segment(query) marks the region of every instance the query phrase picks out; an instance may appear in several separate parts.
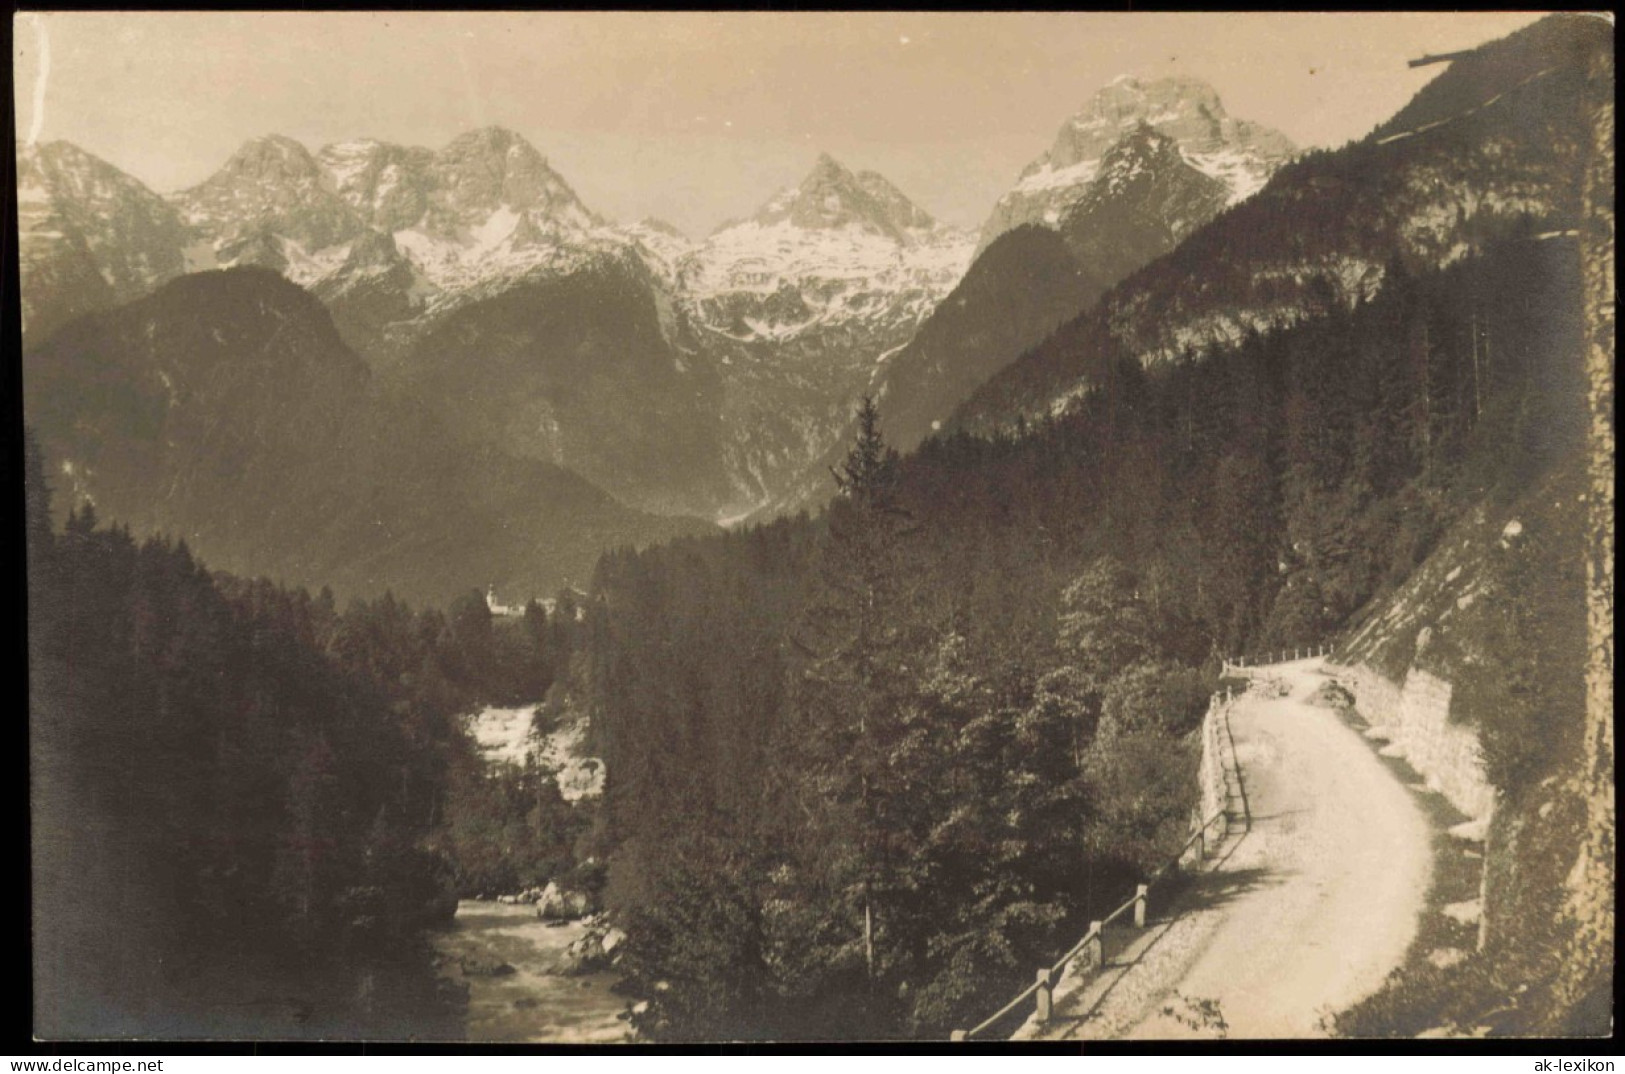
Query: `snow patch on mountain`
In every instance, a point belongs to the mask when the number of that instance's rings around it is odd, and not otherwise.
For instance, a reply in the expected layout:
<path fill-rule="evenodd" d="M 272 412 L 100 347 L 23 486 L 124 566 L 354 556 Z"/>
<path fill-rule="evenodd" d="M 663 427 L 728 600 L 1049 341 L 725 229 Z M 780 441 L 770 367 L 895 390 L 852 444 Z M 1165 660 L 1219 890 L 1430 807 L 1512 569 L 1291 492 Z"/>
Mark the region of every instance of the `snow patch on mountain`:
<path fill-rule="evenodd" d="M 744 291 L 770 295 L 787 282 L 812 279 L 851 282 L 885 288 L 889 285 L 926 285 L 956 282 L 968 263 L 969 245 L 962 236 L 946 235 L 941 242 L 904 246 L 887 236 L 856 226 L 811 231 L 786 221 L 770 224 L 748 221 L 715 235 L 682 263 L 684 285 L 697 297 Z"/>
<path fill-rule="evenodd" d="M 1207 153 L 1193 152 L 1182 148 L 1182 155 L 1196 169 L 1221 182 L 1230 190 L 1229 203 L 1233 204 L 1252 196 L 1264 186 L 1273 170 L 1273 166 L 1264 166 L 1255 154 L 1228 149 Z"/>
<path fill-rule="evenodd" d="M 1070 190 L 1087 186 L 1098 174 L 1100 162 L 1097 158 L 1078 162 L 1069 166 L 1057 167 L 1046 159 L 1039 166 L 1024 173 L 1014 188 L 1017 193 L 1030 194 L 1060 190 Z"/>

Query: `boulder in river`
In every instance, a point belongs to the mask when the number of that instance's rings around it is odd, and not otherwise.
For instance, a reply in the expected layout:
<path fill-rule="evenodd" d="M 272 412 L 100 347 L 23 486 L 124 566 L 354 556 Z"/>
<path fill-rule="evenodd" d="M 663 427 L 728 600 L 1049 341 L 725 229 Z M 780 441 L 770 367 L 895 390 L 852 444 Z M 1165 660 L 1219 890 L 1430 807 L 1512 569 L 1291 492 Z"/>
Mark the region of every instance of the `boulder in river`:
<path fill-rule="evenodd" d="M 593 972 L 608 969 L 614 964 L 614 953 L 626 940 L 624 932 L 599 919 L 592 923 L 582 935 L 568 945 L 565 952 L 565 973 L 573 975 Z"/>
<path fill-rule="evenodd" d="M 602 950 L 602 935 L 592 932 L 588 932 L 570 943 L 566 949 L 564 973 L 568 975 L 585 974 L 609 968 L 609 956 Z"/>
<path fill-rule="evenodd" d="M 464 957 L 459 960 L 460 969 L 465 977 L 501 977 L 510 975 L 516 972 L 515 968 L 510 964 L 497 959 L 473 957 Z"/>
<path fill-rule="evenodd" d="M 536 902 L 538 918 L 545 920 L 563 920 L 578 919 L 587 915 L 593 911 L 592 900 L 588 893 L 575 889 L 562 887 L 555 881 L 548 884 Z"/>

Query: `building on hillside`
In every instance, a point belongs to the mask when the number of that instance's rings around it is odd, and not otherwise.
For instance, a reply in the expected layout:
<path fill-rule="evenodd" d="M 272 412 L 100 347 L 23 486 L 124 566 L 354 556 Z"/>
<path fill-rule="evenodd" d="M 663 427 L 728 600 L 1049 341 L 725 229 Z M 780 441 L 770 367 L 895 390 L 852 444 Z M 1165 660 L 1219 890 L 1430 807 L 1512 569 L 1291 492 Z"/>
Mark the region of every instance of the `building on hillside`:
<path fill-rule="evenodd" d="M 495 596 L 494 586 L 489 586 L 486 596 L 488 607 L 492 615 L 504 617 L 522 617 L 525 612 L 525 605 L 506 605 L 499 602 Z"/>

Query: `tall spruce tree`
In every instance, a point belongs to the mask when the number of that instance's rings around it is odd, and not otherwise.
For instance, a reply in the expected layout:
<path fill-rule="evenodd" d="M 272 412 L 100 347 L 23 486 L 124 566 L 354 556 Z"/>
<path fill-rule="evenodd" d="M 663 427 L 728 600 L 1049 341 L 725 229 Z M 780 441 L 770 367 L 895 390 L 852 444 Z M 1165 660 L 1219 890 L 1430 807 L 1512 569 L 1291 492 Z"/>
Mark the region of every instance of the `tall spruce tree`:
<path fill-rule="evenodd" d="M 819 885 L 835 897 L 834 913 L 850 915 L 860 957 L 860 994 L 878 996 L 887 961 L 878 938 L 886 933 L 885 910 L 909 857 L 900 815 L 908 779 L 891 760 L 906 731 L 903 718 L 927 652 L 926 635 L 906 568 L 907 539 L 918 523 L 897 497 L 898 455 L 881 437 L 877 406 L 866 396 L 858 410 L 858 437 L 842 464 L 832 471 L 840 494 L 828 513 L 828 530 L 819 553 L 813 589 L 792 640 L 807 659 L 797 687 L 795 725 L 790 738 L 799 812 L 816 820 L 805 830 L 803 870 L 824 874 Z M 831 987 L 854 970 L 838 948 L 830 953 Z"/>

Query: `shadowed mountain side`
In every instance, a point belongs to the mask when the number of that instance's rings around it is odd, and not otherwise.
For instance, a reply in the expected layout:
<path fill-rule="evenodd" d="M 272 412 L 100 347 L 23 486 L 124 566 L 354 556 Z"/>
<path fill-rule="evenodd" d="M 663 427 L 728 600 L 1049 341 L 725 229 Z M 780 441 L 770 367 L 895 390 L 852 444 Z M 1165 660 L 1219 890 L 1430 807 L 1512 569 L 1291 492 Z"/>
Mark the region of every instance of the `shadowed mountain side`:
<path fill-rule="evenodd" d="M 440 318 L 405 359 L 389 369 L 386 380 L 412 390 L 462 438 L 492 445 L 514 455 L 570 467 L 617 496 L 646 509 L 676 513 L 686 505 L 720 503 L 728 496 L 722 461 L 721 383 L 710 363 L 679 348 L 669 301 L 639 261 L 631 257 L 605 259 L 572 274 L 526 281 Z"/>
<path fill-rule="evenodd" d="M 579 476 L 557 466 L 466 445 L 422 405 L 393 397 L 374 384 L 364 364 L 341 343 L 325 310 L 307 293 L 265 269 L 241 269 L 183 277 L 140 302 L 78 321 L 25 357 L 25 412 L 38 431 L 58 493 L 58 511 L 90 501 L 102 516 L 128 523 L 137 533 L 166 532 L 185 539 L 212 567 L 354 594 L 396 593 L 411 600 L 442 602 L 473 587 L 495 583 L 514 593 L 547 593 L 567 581 L 586 579 L 602 548 L 705 530 L 698 520 L 661 519 L 628 509 Z"/>
<path fill-rule="evenodd" d="M 922 325 L 915 337 L 882 371 L 885 393 L 883 422 L 888 438 L 902 449 L 911 448 L 930 434 L 934 423 L 949 414 L 991 376 L 1050 334 L 1056 326 L 1091 305 L 1105 289 L 1098 275 L 1073 257 L 1059 233 L 1033 225 L 1024 225 L 1000 235 L 974 263 L 964 279 Z"/>
<path fill-rule="evenodd" d="M 1225 209 L 1230 191 L 1224 184 L 1187 163 L 1173 140 L 1142 124 L 1109 149 L 1102 159 L 1100 175 L 1062 217 L 1059 229 L 1079 263 L 1089 267 L 1108 287 L 1141 266 L 1174 248 L 1187 234 Z"/>
<path fill-rule="evenodd" d="M 1187 162 L 1175 141 L 1141 121 L 1108 146 L 1094 166 L 1093 177 L 1060 212 L 1057 230 L 1029 223 L 1004 232 L 977 258 L 961 285 L 934 312 L 911 344 L 884 370 L 888 431 L 902 447 L 912 447 L 987 382 L 1073 317 L 1086 313 L 1112 286 L 1142 266 L 1174 249 L 1189 233 L 1224 210 L 1231 188 Z"/>

